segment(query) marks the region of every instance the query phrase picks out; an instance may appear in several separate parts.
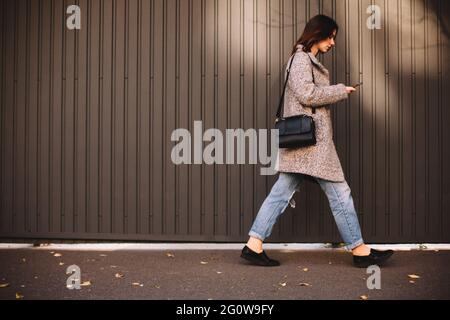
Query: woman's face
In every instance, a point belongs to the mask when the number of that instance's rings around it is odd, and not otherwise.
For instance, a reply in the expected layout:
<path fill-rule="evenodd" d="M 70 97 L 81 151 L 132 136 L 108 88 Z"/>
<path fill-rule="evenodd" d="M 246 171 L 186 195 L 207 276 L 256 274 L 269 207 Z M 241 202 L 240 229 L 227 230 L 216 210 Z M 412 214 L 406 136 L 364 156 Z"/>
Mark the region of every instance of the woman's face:
<path fill-rule="evenodd" d="M 334 30 L 332 36 L 331 36 L 328 38 L 317 43 L 316 45 L 319 51 L 320 52 L 325 53 L 329 51 L 333 46 L 334 48 L 335 43 L 334 39 L 336 38 L 336 34 L 337 34 L 336 30 Z"/>

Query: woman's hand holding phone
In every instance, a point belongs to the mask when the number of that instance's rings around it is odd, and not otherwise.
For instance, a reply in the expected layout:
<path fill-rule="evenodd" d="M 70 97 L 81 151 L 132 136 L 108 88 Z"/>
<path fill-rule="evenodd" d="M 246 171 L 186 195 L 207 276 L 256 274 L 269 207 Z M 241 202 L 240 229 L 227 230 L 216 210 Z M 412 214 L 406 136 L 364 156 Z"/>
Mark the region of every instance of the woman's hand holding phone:
<path fill-rule="evenodd" d="M 357 90 L 353 87 L 346 87 L 346 92 L 349 94 Z"/>
<path fill-rule="evenodd" d="M 355 89 L 362 85 L 362 83 L 357 83 L 359 84 L 356 84 L 350 87 L 346 87 L 346 90 L 348 94 L 349 94 L 353 92 L 357 90 Z"/>

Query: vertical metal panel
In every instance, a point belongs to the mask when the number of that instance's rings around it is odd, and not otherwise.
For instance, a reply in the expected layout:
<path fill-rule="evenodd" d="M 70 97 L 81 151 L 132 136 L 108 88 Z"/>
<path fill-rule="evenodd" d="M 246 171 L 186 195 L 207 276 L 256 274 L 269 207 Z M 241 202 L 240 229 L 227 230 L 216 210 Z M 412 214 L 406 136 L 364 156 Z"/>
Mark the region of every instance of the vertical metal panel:
<path fill-rule="evenodd" d="M 14 71 L 15 54 L 14 49 L 14 18 L 15 8 L 13 2 L 3 2 L 3 11 L 2 44 L 2 103 L 1 118 L 2 128 L 1 132 L 2 142 L 1 144 L 2 148 L 2 185 L 1 192 L 2 196 L 1 213 L 1 228 L 2 232 L 6 232 L 12 230 L 12 218 L 14 215 L 14 207 L 12 203 L 14 200 L 14 189 L 13 185 L 14 177 L 14 149 L 13 125 L 14 99 L 14 81 L 11 81 L 11 75 L 15 76 Z M 6 78 L 6 75 L 9 75 L 9 82 Z"/>
<path fill-rule="evenodd" d="M 254 28 L 256 27 L 254 13 L 255 5 L 254 1 L 244 1 L 242 6 L 243 26 L 243 45 L 242 52 L 243 66 L 242 71 L 244 75 L 242 79 L 242 90 L 243 92 L 241 110 L 242 120 L 240 127 L 245 130 L 256 127 L 254 117 L 256 113 L 254 100 L 255 94 L 255 90 L 254 86 L 255 76 L 254 72 L 256 68 L 254 58 L 256 57 L 255 50 L 255 32 Z M 254 178 L 255 170 L 254 166 L 245 166 L 241 172 L 240 183 L 243 191 L 241 194 L 240 222 L 240 233 L 245 232 L 246 227 L 252 223 L 252 215 L 246 213 L 256 211 L 253 205 L 254 193 L 246 194 L 245 190 L 254 190 Z M 246 152 L 245 162 L 249 163 L 249 152 Z M 251 137 L 246 138 L 246 145 L 250 145 L 249 141 Z M 253 144 L 257 142 L 256 139 Z"/>
<path fill-rule="evenodd" d="M 104 234 L 112 233 L 112 217 L 113 199 L 112 170 L 113 166 L 112 149 L 113 128 L 112 124 L 113 118 L 113 101 L 112 97 L 113 89 L 113 77 L 115 68 L 111 68 L 113 65 L 114 53 L 113 48 L 114 22 L 113 18 L 114 2 L 101 0 L 101 13 L 100 20 L 101 24 L 100 39 L 100 63 L 99 67 L 100 81 L 99 88 L 100 86 L 100 121 L 99 128 L 100 134 L 99 138 L 100 150 L 100 155 L 99 160 L 100 166 L 99 170 L 100 180 L 99 194 L 100 198 L 99 215 L 99 228 L 98 232 Z"/>
<path fill-rule="evenodd" d="M 366 242 L 441 242 L 450 240 L 450 173 L 447 165 L 450 161 L 450 122 L 449 71 L 450 2 L 442 0 L 385 1 L 379 0 L 80 0 L 5 0 L 1 2 L 0 31 L 1 170 L 0 235 L 4 238 L 29 238 L 242 241 L 277 176 L 260 176 L 260 165 L 214 164 L 175 165 L 171 160 L 172 131 L 185 127 L 191 134 L 191 140 L 198 148 L 191 152 L 193 163 L 211 141 L 201 141 L 203 132 L 214 127 L 223 133 L 225 147 L 227 129 L 271 129 L 283 82 L 283 71 L 294 42 L 301 34 L 308 19 L 320 12 L 334 17 L 340 26 L 336 48 L 320 59 L 330 72 L 332 83 L 364 82 L 358 93 L 332 107 L 335 144 L 350 187 Z M 297 208 L 288 208 L 273 231 L 272 241 L 341 241 L 326 198 L 318 185 L 305 182 L 295 196 Z M 66 28 L 67 7 L 76 3 L 81 9 L 81 31 Z M 382 28 L 374 31 L 366 28 L 367 8 L 375 4 L 381 9 Z M 194 121 L 202 121 L 202 132 L 194 133 Z M 223 149 L 225 162 L 228 151 Z"/>
<path fill-rule="evenodd" d="M 438 58 L 441 62 L 439 65 L 440 69 L 439 76 L 439 99 L 440 119 L 438 126 L 440 129 L 440 156 L 439 160 L 440 176 L 439 186 L 436 192 L 440 192 L 440 216 L 441 226 L 439 234 L 441 235 L 446 233 L 450 224 L 450 216 L 447 214 L 450 210 L 450 179 L 446 178 L 450 176 L 450 168 L 445 165 L 450 159 L 450 148 L 446 147 L 450 144 L 450 127 L 445 124 L 450 116 L 450 109 L 445 107 L 449 104 L 450 98 L 450 90 L 445 90 L 446 84 L 450 83 L 450 76 L 448 72 L 448 67 L 450 63 L 450 59 L 449 55 L 445 54 L 446 50 L 450 43 L 449 21 L 445 18 L 450 9 L 450 3 L 440 1 L 438 12 L 440 30 L 446 30 L 445 32 L 440 31 L 438 39 L 440 39 L 439 53 Z"/>
<path fill-rule="evenodd" d="M 229 102 L 230 60 L 229 60 L 231 48 L 230 20 L 231 18 L 230 5 L 230 1 L 226 0 L 217 0 L 217 11 L 220 13 L 217 17 L 217 26 L 218 30 L 217 41 L 217 84 L 216 99 L 217 103 L 216 108 L 216 121 L 217 127 L 222 133 L 228 128 L 229 114 Z M 221 236 L 226 236 L 229 230 L 228 225 L 229 217 L 228 212 L 229 200 L 229 167 L 222 165 L 216 165 L 216 187 L 215 191 L 216 197 L 216 212 L 217 216 L 216 220 L 215 233 Z"/>
<path fill-rule="evenodd" d="M 439 36 L 439 29 L 437 21 L 433 22 L 431 19 L 427 19 L 425 33 L 427 37 L 424 45 L 425 49 L 425 57 L 427 66 L 425 79 L 427 80 L 426 85 L 427 90 L 426 97 L 426 105 L 427 117 L 426 121 L 427 131 L 426 141 L 427 145 L 426 154 L 427 160 L 425 166 L 427 169 L 427 214 L 425 234 L 424 237 L 429 234 L 440 234 L 440 216 L 439 205 L 442 203 L 440 198 L 439 181 L 442 174 L 442 168 L 440 168 L 440 153 L 439 142 L 442 137 L 439 132 L 440 128 L 439 122 L 442 120 L 439 118 L 440 110 L 439 99 L 440 95 L 438 78 L 441 70 L 440 66 L 439 47 L 435 45 L 440 41 Z M 435 10 L 439 10 L 439 1 L 431 1 L 426 4 L 425 11 L 427 17 Z"/>
<path fill-rule="evenodd" d="M 62 194 L 62 153 L 63 129 L 62 125 L 63 91 L 64 86 L 63 82 L 63 55 L 64 49 L 63 44 L 64 30 L 63 26 L 64 20 L 62 17 L 65 11 L 62 1 L 52 1 L 52 20 L 51 41 L 52 45 L 50 54 L 51 56 L 51 84 L 50 88 L 51 92 L 49 121 L 50 131 L 49 147 L 50 157 L 49 162 L 50 170 L 50 191 L 49 196 L 51 205 L 49 214 L 50 218 L 49 232 L 62 232 L 62 207 L 63 203 Z M 25 18 L 26 20 L 27 15 L 22 14 Z"/>
<path fill-rule="evenodd" d="M 41 51 L 40 53 L 39 40 L 41 39 L 39 34 L 40 22 L 40 1 L 30 1 L 29 13 L 30 15 L 28 26 L 28 44 L 29 52 L 26 60 L 29 68 L 27 77 L 28 83 L 28 93 L 27 131 L 28 135 L 27 140 L 28 155 L 27 160 L 27 176 L 28 180 L 27 187 L 27 208 L 28 228 L 33 232 L 38 232 L 40 215 L 39 208 L 39 171 L 39 157 L 38 153 L 39 137 L 39 113 L 40 103 L 39 78 Z M 10 107 L 15 108 L 14 102 Z M 69 195 L 74 194 L 71 191 Z M 67 201 L 70 203 L 70 197 Z"/>
<path fill-rule="evenodd" d="M 216 116 L 216 103 L 215 99 L 216 93 L 216 80 L 217 52 L 216 48 L 217 34 L 216 26 L 217 16 L 217 1 L 205 1 L 204 4 L 204 55 L 204 84 L 203 99 L 202 103 L 204 112 L 204 116 L 202 118 L 205 130 L 216 127 L 215 114 Z M 203 225 L 202 233 L 207 234 L 214 234 L 214 217 L 215 209 L 214 205 L 216 196 L 214 187 L 215 181 L 215 176 L 214 165 L 203 166 L 203 171 L 204 179 L 202 183 L 203 187 L 202 198 L 202 227 Z"/>
<path fill-rule="evenodd" d="M 140 0 L 138 6 L 138 38 L 139 48 L 137 53 L 139 57 L 140 64 L 138 70 L 138 80 L 139 84 L 138 88 L 139 92 L 137 97 L 138 101 L 137 106 L 138 110 L 137 114 L 138 132 L 139 141 L 137 142 L 138 154 L 137 162 L 138 178 L 138 190 L 136 195 L 138 216 L 137 223 L 138 233 L 149 234 L 150 212 L 150 200 L 149 196 L 151 187 L 149 178 L 150 172 L 150 128 L 151 124 L 150 119 L 150 92 L 151 72 L 150 68 L 151 54 L 150 42 L 151 34 L 151 18 L 152 2 Z"/>
<path fill-rule="evenodd" d="M 113 135 L 112 146 L 113 166 L 112 170 L 113 190 L 112 227 L 113 233 L 124 233 L 126 226 L 125 197 L 126 181 L 125 177 L 126 139 L 125 125 L 126 117 L 126 97 L 125 93 L 127 72 L 126 67 L 126 37 L 130 35 L 125 35 L 127 10 L 126 5 L 126 0 L 119 0 L 114 2 L 113 13 L 114 24 L 113 41 L 113 47 L 114 57 L 113 62 L 114 68 L 113 85 L 113 130 L 112 128 Z"/>
<path fill-rule="evenodd" d="M 85 0 L 80 0 L 76 3 L 81 7 L 88 7 L 84 21 L 86 27 L 75 34 L 75 52 L 76 56 L 75 83 L 75 95 L 74 112 L 75 116 L 74 123 L 74 179 L 74 212 L 75 218 L 73 227 L 75 232 L 86 232 L 86 209 L 87 191 L 87 164 L 88 144 L 86 143 L 89 130 L 87 123 L 88 118 L 87 115 L 87 95 L 90 88 L 87 88 L 87 69 L 89 66 L 88 56 L 86 53 L 90 48 L 89 40 L 90 17 L 91 11 Z"/>
<path fill-rule="evenodd" d="M 192 9 L 191 1 L 179 1 L 178 8 L 179 22 L 177 28 L 179 50 L 177 52 L 178 71 L 177 76 L 178 92 L 177 97 L 176 128 L 188 128 L 191 122 L 190 113 L 190 74 L 191 66 L 190 62 L 191 36 L 191 26 L 192 16 L 190 13 Z M 175 233 L 184 235 L 188 235 L 189 231 L 189 204 L 190 190 L 189 185 L 190 179 L 188 166 L 176 167 L 176 179 L 174 191 L 177 198 L 175 205 L 176 218 Z"/>
<path fill-rule="evenodd" d="M 86 71 L 86 98 L 87 120 L 86 148 L 87 152 L 86 159 L 87 164 L 85 173 L 86 177 L 86 228 L 85 232 L 99 232 L 99 204 L 100 198 L 99 196 L 100 170 L 99 156 L 101 151 L 100 138 L 100 116 L 100 67 L 101 63 L 100 58 L 100 33 L 102 20 L 101 17 L 101 1 L 88 1 L 87 5 L 89 10 L 87 24 L 89 32 L 87 40 L 88 42 Z"/>
<path fill-rule="evenodd" d="M 27 48 L 26 41 L 18 41 L 18 39 L 26 39 L 27 35 L 27 2 L 24 0 L 16 2 L 16 14 L 20 12 L 26 13 L 18 15 L 16 19 L 16 30 L 17 36 L 15 40 L 15 46 L 16 50 L 15 59 L 15 74 L 14 78 L 15 90 L 14 92 L 16 103 L 15 111 L 16 115 L 15 123 L 16 131 L 16 142 L 14 142 L 16 158 L 14 170 L 14 205 L 15 209 L 13 214 L 14 220 L 12 228 L 15 232 L 25 232 L 26 210 L 26 158 L 26 135 L 23 133 L 27 131 L 27 125 L 26 121 L 27 117 L 26 101 L 27 95 L 23 93 L 26 92 L 26 88 L 27 64 L 25 63 L 27 55 Z"/>

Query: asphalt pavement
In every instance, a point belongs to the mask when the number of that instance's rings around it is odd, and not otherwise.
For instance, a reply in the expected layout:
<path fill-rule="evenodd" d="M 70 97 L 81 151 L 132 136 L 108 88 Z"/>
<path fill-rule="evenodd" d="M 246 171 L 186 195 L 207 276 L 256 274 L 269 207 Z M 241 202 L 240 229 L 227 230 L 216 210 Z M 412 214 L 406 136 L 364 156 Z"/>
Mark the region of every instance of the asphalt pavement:
<path fill-rule="evenodd" d="M 112 251 L 48 250 L 25 248 L 21 249 L 0 249 L 0 299 L 153 299 L 164 300 L 171 299 L 182 300 L 199 299 L 203 300 L 236 299 L 242 300 L 269 299 L 273 300 L 374 299 L 450 299 L 450 250 L 432 250 L 396 251 L 390 261 L 380 269 L 379 288 L 368 289 L 368 279 L 373 273 L 353 267 L 351 254 L 342 250 L 266 250 L 269 256 L 280 261 L 282 266 L 269 268 L 250 265 L 240 257 L 240 250 L 116 250 Z M 67 273 L 69 266 L 79 270 L 80 274 Z M 69 289 L 70 285 L 77 286 L 78 282 L 81 289 Z M 369 282 L 374 286 L 373 276 Z"/>

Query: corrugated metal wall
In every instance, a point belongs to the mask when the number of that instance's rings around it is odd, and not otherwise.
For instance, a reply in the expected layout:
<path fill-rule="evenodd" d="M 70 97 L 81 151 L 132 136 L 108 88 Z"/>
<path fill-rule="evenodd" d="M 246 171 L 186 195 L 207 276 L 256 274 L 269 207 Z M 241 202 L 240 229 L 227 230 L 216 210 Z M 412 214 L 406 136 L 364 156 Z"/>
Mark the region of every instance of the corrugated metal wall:
<path fill-rule="evenodd" d="M 1 199 L 0 236 L 4 238 L 26 238 L 239 241 L 245 240 L 255 215 L 277 176 L 261 176 L 259 165 L 174 165 L 171 161 L 171 132 L 176 128 L 188 128 L 192 133 L 194 120 L 202 120 L 204 129 L 271 128 L 281 88 L 281 74 L 294 42 L 300 35 L 307 20 L 318 12 L 333 16 L 340 25 L 336 48 L 321 59 L 332 75 L 332 82 L 352 84 L 360 80 L 365 82 L 359 93 L 333 107 L 334 136 L 341 161 L 354 198 L 366 242 L 450 242 L 450 164 L 449 31 L 450 1 L 394 0 L 385 1 L 351 0 L 74 0 L 1 0 L 1 21 Z M 313 242 L 340 241 L 326 198 L 317 185 L 306 183 L 296 195 L 297 208 L 288 208 L 274 229 L 272 241 Z M 367 8 L 371 3 L 381 7 L 382 29 L 370 31 L 366 26 Z M 77 3 L 81 9 L 81 30 L 68 30 L 66 7 Z"/>

